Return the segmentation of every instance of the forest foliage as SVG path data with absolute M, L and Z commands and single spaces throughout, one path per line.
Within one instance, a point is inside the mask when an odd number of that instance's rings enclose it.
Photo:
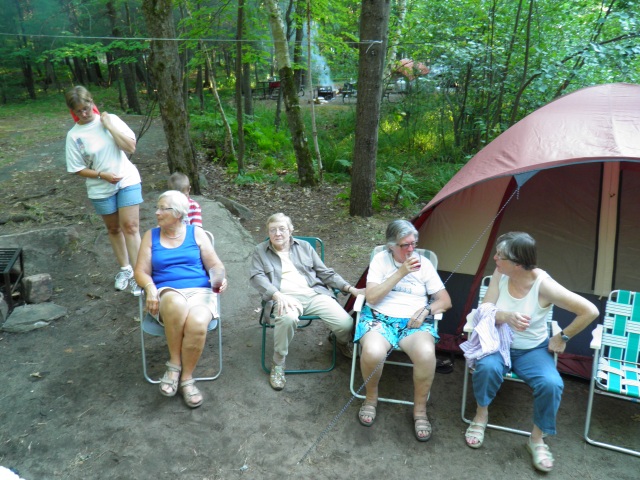
M 616 82 L 640 83 L 640 0 L 463 0 L 434 4 L 425 0 L 394 0 L 391 11 L 385 74 L 386 93 L 381 109 L 374 204 L 378 209 L 389 203 L 418 204 L 428 200 L 472 155 L 524 116 L 561 95 L 591 85 Z M 150 41 L 142 10 L 142 0 L 7 0 L 0 22 L 0 109 L 15 102 L 34 102 L 45 96 L 59 96 L 74 83 L 110 91 L 123 112 L 143 114 L 154 111 L 157 87 L 148 65 Z M 217 0 L 176 0 L 174 15 L 178 27 L 177 42 L 184 75 L 183 93 L 197 147 L 212 161 L 228 162 L 229 171 L 238 173 L 238 182 L 269 181 L 277 178 L 295 181 L 292 144 L 278 123 L 269 84 L 278 70 L 263 2 L 245 1 L 241 61 L 244 66 L 244 94 L 253 93 L 252 111 L 245 111 L 246 171 L 239 172 L 224 148 L 226 132 L 209 90 L 213 79 L 230 123 L 234 124 L 236 71 L 237 3 Z M 354 0 L 318 1 L 287 0 L 279 2 L 287 20 L 294 68 L 303 74 L 297 78 L 303 88 L 328 84 L 338 91 L 348 82 L 357 85 L 360 3 Z M 356 98 L 339 96 L 317 110 L 322 163 L 329 181 L 348 181 L 353 158 Z M 397 63 L 403 58 L 425 66 L 429 73 L 401 70 Z M 308 41 L 306 24 L 308 7 L 312 38 Z M 311 49 L 311 76 L 307 71 L 307 49 Z

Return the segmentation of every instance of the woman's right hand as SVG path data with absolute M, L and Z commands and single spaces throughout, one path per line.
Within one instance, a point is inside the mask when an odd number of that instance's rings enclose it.
M 151 287 L 147 293 L 146 291 L 146 309 L 148 313 L 155 317 L 157 317 L 159 310 L 159 302 L 157 289 L 155 287 Z
M 403 263 L 399 270 L 403 277 L 409 274 L 420 270 L 421 266 L 421 261 L 419 255 L 410 255 Z

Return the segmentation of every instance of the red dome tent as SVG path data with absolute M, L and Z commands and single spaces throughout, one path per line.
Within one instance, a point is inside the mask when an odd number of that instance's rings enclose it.
M 603 312 L 607 294 L 614 289 L 640 290 L 640 86 L 628 84 L 608 84 L 583 89 L 560 98 L 534 112 L 507 130 L 472 158 L 413 220 L 420 233 L 419 246 L 435 251 L 439 258 L 439 271 L 455 304 L 441 323 L 441 350 L 458 351 L 465 316 L 477 301 L 479 281 L 496 268 L 492 259 L 495 239 L 504 232 L 516 230 L 529 232 L 538 242 L 538 263 L 564 286 L 592 300 Z M 559 359 L 559 370 L 583 377 L 589 377 L 591 352 L 588 346 L 591 336 L 589 327 L 568 344 L 567 352 Z M 568 313 L 556 308 L 556 316 L 562 327 L 573 319 Z

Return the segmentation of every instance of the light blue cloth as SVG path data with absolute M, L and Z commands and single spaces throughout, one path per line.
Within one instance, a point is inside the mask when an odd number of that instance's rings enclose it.
M 400 341 L 412 334 L 421 331 L 429 332 L 433 337 L 437 344 L 439 337 L 434 325 L 432 316 L 427 318 L 419 328 L 406 328 L 410 318 L 403 318 L 391 317 L 374 311 L 366 304 L 361 311 L 359 322 L 357 323 L 354 342 L 359 340 L 369 331 L 374 330 L 381 334 L 393 347 L 397 347 Z

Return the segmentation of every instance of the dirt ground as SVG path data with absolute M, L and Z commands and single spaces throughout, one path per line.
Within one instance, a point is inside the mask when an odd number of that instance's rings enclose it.
M 273 392 L 260 365 L 261 333 L 257 320 L 258 297 L 248 284 L 247 265 L 252 245 L 264 238 L 263 222 L 268 215 L 279 210 L 291 215 L 298 234 L 318 235 L 327 242 L 326 262 L 353 283 L 364 269 L 371 247 L 382 241 L 384 226 L 397 212 L 366 219 L 350 219 L 335 198 L 342 188 L 327 184 L 311 191 L 285 185 L 235 187 L 218 166 L 201 167 L 209 183 L 201 197 L 206 213 L 205 226 L 216 234 L 216 247 L 229 272 L 230 288 L 223 298 L 223 373 L 217 381 L 199 383 L 206 400 L 202 407 L 190 411 L 179 397 L 165 398 L 142 377 L 137 301 L 132 295 L 112 289 L 116 266 L 100 219 L 93 212 L 82 181 L 64 170 L 64 137 L 72 121 L 60 115 L 60 136 L 27 151 L 10 150 L 10 135 L 25 134 L 4 124 L 0 132 L 0 146 L 13 157 L 9 165 L 0 166 L 0 237 L 47 229 L 52 237 L 62 235 L 55 227 L 65 227 L 71 234 L 61 247 L 55 241 L 34 243 L 34 233 L 20 237 L 27 252 L 27 274 L 51 273 L 54 284 L 53 302 L 68 308 L 68 315 L 48 327 L 22 334 L 0 333 L 0 360 L 3 372 L 0 399 L 0 465 L 16 469 L 24 479 L 262 479 L 405 478 L 423 476 L 434 478 L 538 478 L 524 447 L 525 437 L 488 430 L 483 448 L 476 451 L 464 446 L 465 424 L 459 419 L 464 362 L 457 357 L 452 374 L 437 374 L 428 407 L 434 431 L 432 440 L 424 444 L 414 440 L 410 407 L 381 403 L 374 427 L 361 427 L 355 418 L 360 402 L 352 400 L 348 388 L 351 362 L 339 356 L 336 369 L 327 374 L 289 375 L 285 391 Z M 639 459 L 586 445 L 582 436 L 588 386 L 584 381 L 567 377 L 557 436 L 548 440 L 557 463 L 549 477 L 638 479 Z M 145 201 L 141 209 L 141 231 L 154 227 L 153 206 L 168 177 L 162 129 L 157 121 L 140 141 L 134 159 L 142 175 Z M 604 399 L 597 404 L 594 435 L 604 432 L 631 447 L 640 445 L 638 406 Z M 525 386 L 508 384 L 491 409 L 492 420 L 528 429 L 531 415 L 530 393 Z M 288 367 L 326 364 L 330 351 L 324 326 L 317 325 L 297 334 L 289 358 Z M 412 394 L 409 370 L 390 366 L 385 369 L 380 392 L 407 398 Z M 210 199 L 221 194 L 243 203 L 255 213 L 253 219 L 241 222 Z M 151 372 L 158 376 L 167 357 L 164 341 L 155 338 L 146 345 Z M 199 372 L 207 374 L 216 348 L 212 334 Z M 136 117 L 123 117 L 135 130 L 142 120 Z

